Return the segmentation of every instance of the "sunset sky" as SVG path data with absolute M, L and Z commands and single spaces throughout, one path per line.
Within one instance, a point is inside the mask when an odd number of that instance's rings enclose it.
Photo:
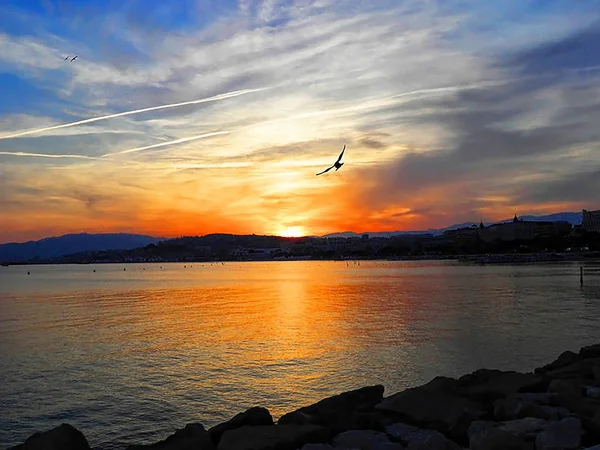
M 131 232 L 166 237 L 216 232 L 297 235 L 350 231 L 419 230 L 470 221 L 502 219 L 514 216 L 600 208 L 600 8 L 597 1 L 577 0 L 406 0 L 254 0 L 103 0 L 3 0 L 0 4 L 0 242 L 21 241 L 78 232 Z M 317 177 L 316 173 L 332 164 L 346 143 L 343 169 Z M 62 127 L 54 126 L 125 112 L 130 114 Z M 204 101 L 140 112 L 136 110 L 199 100 Z

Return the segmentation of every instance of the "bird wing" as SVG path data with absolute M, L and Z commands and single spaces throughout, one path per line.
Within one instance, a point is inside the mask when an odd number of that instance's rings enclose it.
M 343 148 L 343 149 L 339 156 L 337 160 L 337 162 L 340 162 L 344 153 L 346 146 L 345 144 Z
M 317 176 L 325 173 L 332 169 L 335 166 L 332 166 L 328 168 L 321 172 L 316 174 Z
M 77 57 L 76 55 L 72 60 L 71 58 L 71 62 L 75 60 Z

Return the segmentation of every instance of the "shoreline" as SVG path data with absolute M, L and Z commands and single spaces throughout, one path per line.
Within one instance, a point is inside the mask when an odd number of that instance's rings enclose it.
M 580 348 L 578 352 L 564 351 L 553 362 L 529 372 L 503 371 L 484 368 L 458 378 L 436 377 L 426 384 L 385 396 L 383 385 L 368 386 L 339 394 L 282 415 L 275 423 L 267 408 L 256 406 L 238 414 L 229 420 L 207 429 L 201 423 L 191 423 L 155 444 L 128 444 L 123 450 L 342 450 L 356 448 L 363 450 L 498 450 L 559 450 L 600 449 L 600 343 Z M 10 450 L 91 450 L 83 432 L 64 422 L 51 429 L 38 432 Z
M 331 262 L 378 261 L 384 262 L 405 261 L 455 261 L 466 264 L 513 264 L 547 262 L 600 262 L 600 252 L 588 252 L 584 253 L 515 253 L 481 254 L 453 255 L 426 255 L 386 258 L 353 257 L 349 258 L 323 258 L 301 257 L 279 258 L 233 259 L 201 259 L 149 261 L 120 261 L 62 262 L 45 261 L 39 262 L 30 261 L 26 262 L 2 263 L 1 267 L 20 266 L 63 265 L 96 265 L 119 264 L 147 264 L 151 265 L 180 263 L 191 264 L 239 263 L 248 262 L 285 262 L 308 261 Z

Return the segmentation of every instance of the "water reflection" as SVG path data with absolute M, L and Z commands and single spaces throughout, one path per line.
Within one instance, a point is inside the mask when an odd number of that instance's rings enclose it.
M 257 404 L 269 407 L 275 416 L 341 391 L 375 383 L 385 384 L 387 394 L 426 381 L 439 374 L 458 376 L 483 366 L 526 371 L 543 364 L 565 349 L 574 349 L 600 339 L 600 266 L 587 264 L 584 286 L 579 286 L 579 265 L 462 266 L 451 262 L 364 262 L 359 266 L 336 262 L 288 262 L 182 266 L 178 264 L 149 265 L 113 266 L 36 266 L 27 277 L 27 267 L 11 267 L 0 270 L 0 362 L 5 369 L 0 375 L 0 397 L 7 400 L 0 414 L 0 447 L 16 444 L 37 429 L 45 429 L 67 420 L 82 429 L 94 445 L 107 449 L 129 442 L 151 442 L 196 419 L 209 426 L 228 418 L 243 409 Z

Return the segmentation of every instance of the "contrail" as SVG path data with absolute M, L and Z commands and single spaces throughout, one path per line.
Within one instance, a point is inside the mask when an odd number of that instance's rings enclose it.
M 270 89 L 268 88 L 262 88 L 239 90 L 202 99 L 163 105 L 118 113 L 102 116 L 77 121 L 38 129 L 25 131 L 8 135 L 0 136 L 0 140 L 20 137 L 28 135 L 80 125 L 119 117 L 157 110 L 174 108 L 183 106 L 211 102 L 239 96 L 260 91 Z
M 82 155 L 58 154 L 46 154 L 36 153 L 14 152 L 6 152 L 0 151 L 0 155 L 22 156 L 25 157 L 33 157 L 56 158 L 69 158 L 86 159 L 97 160 L 101 158 L 99 158 Z
M 210 137 L 219 135 L 228 134 L 231 132 L 229 131 L 217 131 L 189 137 L 182 138 L 174 140 L 146 146 L 142 147 L 134 148 L 122 151 L 110 153 L 101 156 L 104 157 L 102 158 L 115 155 L 131 153 L 172 145 L 186 142 Z

